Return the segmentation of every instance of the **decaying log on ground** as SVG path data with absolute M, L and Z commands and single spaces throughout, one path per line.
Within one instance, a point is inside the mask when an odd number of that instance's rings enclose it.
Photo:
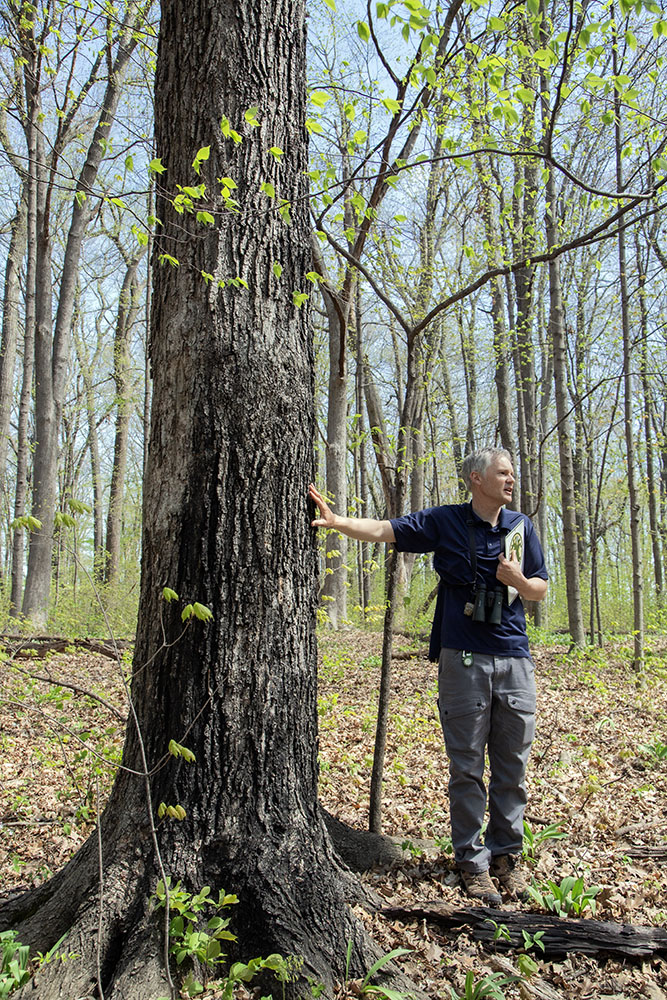
M 102 655 L 117 661 L 124 652 L 133 648 L 133 642 L 129 640 L 117 640 L 113 641 L 94 638 L 70 638 L 54 636 L 34 636 L 0 635 L 0 647 L 12 658 L 41 659 L 49 654 L 67 652 L 73 649 L 86 651 Z
M 602 954 L 641 959 L 657 956 L 667 957 L 667 931 L 657 927 L 621 924 L 590 919 L 564 918 L 531 912 L 489 908 L 485 907 L 458 908 L 441 902 L 426 902 L 418 906 L 385 908 L 380 912 L 387 917 L 405 922 L 425 920 L 445 929 L 469 928 L 473 938 L 500 951 L 512 948 L 525 948 L 522 930 L 533 936 L 542 931 L 543 957 L 553 958 L 576 952 L 592 955 Z M 509 941 L 501 937 L 494 941 L 497 927 L 502 925 L 508 929 Z
M 648 846 L 634 845 L 631 847 L 621 849 L 621 853 L 631 858 L 650 858 L 654 860 L 667 860 L 667 844 L 656 846 Z

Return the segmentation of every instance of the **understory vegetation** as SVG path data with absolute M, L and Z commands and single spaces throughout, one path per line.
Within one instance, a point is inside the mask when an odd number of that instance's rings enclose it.
M 573 650 L 555 636 L 540 635 L 532 640 L 538 683 L 538 729 L 530 766 L 524 866 L 534 890 L 529 903 L 506 903 L 496 911 L 496 945 L 484 948 L 464 928 L 448 933 L 427 921 L 403 922 L 381 913 L 356 909 L 377 942 L 401 963 L 409 976 L 429 997 L 536 996 L 549 988 L 562 997 L 664 998 L 666 959 L 629 961 L 573 953 L 555 961 L 541 958 L 539 934 L 520 949 L 505 949 L 503 913 L 509 910 L 542 911 L 642 926 L 664 927 L 667 922 L 667 817 L 667 644 L 655 638 L 641 675 L 629 669 L 631 639 L 618 639 L 599 649 Z M 93 829 L 105 801 L 121 751 L 126 703 L 118 666 L 106 657 L 68 652 L 35 662 L 19 657 L 2 663 L 0 706 L 0 899 L 43 880 L 64 864 Z M 403 845 L 403 861 L 364 874 L 361 879 L 388 909 L 437 901 L 459 908 L 467 905 L 454 872 L 447 809 L 447 764 L 436 714 L 436 668 L 426 660 L 422 637 L 396 636 L 391 715 L 383 800 L 384 831 Z M 320 793 L 323 806 L 358 830 L 366 828 L 382 636 L 375 630 L 350 629 L 320 633 Z M 218 913 L 220 888 L 233 894 L 234 886 L 214 887 L 201 898 L 181 894 L 183 929 L 172 951 L 211 948 L 220 966 L 218 944 L 233 932 L 233 896 L 225 897 L 224 923 Z M 187 922 L 191 898 L 213 922 L 194 942 Z M 359 995 L 363 982 L 339 983 L 340 995 Z M 263 958 L 283 976 L 290 972 L 274 955 Z M 222 997 L 225 987 L 210 985 L 201 996 Z M 56 960 L 75 961 L 64 941 Z M 116 709 L 116 715 L 90 695 L 98 695 Z M 221 983 L 218 967 L 211 969 L 211 984 Z M 243 975 L 238 974 L 234 990 L 245 990 Z

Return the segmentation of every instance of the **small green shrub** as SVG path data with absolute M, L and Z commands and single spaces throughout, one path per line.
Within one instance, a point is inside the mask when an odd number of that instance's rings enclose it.
M 15 990 L 21 987 L 29 980 L 31 973 L 29 966 L 29 947 L 20 944 L 17 940 L 16 932 L 12 930 L 0 932 L 0 1000 L 4 1000 Z
M 465 978 L 464 993 L 460 994 L 450 987 L 451 1000 L 483 1000 L 483 998 L 493 998 L 493 1000 L 505 1000 L 505 995 L 501 988 L 519 981 L 521 977 L 513 976 L 505 976 L 500 973 L 490 974 L 475 982 L 474 971 L 470 969 Z
M 198 960 L 205 968 L 215 968 L 227 959 L 221 947 L 221 941 L 236 941 L 236 936 L 227 929 L 231 918 L 215 915 L 205 920 L 205 910 L 223 910 L 237 903 L 238 897 L 220 890 L 216 901 L 212 896 L 210 886 L 204 886 L 196 895 L 183 890 L 179 881 L 172 889 L 168 877 L 167 882 L 170 915 L 169 930 L 169 950 L 179 966 L 187 960 Z M 223 1000 L 232 1000 L 236 986 L 241 983 L 247 984 L 260 972 L 269 971 L 283 984 L 291 979 L 299 966 L 300 960 L 271 953 L 267 958 L 255 958 L 246 963 L 240 962 L 233 963 L 224 977 L 211 984 L 222 991 Z M 205 987 L 188 971 L 183 983 L 183 990 L 190 998 L 201 994 Z M 156 890 L 157 908 L 166 907 L 167 894 L 164 882 L 160 881 Z
M 524 820 L 523 825 L 524 840 L 523 843 L 523 855 L 526 860 L 535 860 L 537 850 L 545 841 L 552 840 L 561 840 L 567 838 L 568 834 L 563 828 L 561 823 L 553 823 L 536 831 L 534 831 L 528 822 Z
M 560 916 L 574 915 L 579 916 L 585 909 L 590 909 L 591 913 L 595 914 L 597 906 L 595 898 L 601 890 L 601 886 L 593 886 L 586 888 L 582 877 L 567 876 L 560 884 L 550 880 L 540 886 L 533 885 L 528 887 L 528 891 L 533 899 L 543 908 Z

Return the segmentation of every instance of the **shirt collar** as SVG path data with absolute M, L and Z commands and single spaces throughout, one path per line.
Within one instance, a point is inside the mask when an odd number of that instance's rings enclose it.
M 479 516 L 474 510 L 470 501 L 469 509 L 473 519 L 476 523 L 486 525 L 489 530 L 496 530 L 509 531 L 512 526 L 512 520 L 516 512 L 508 510 L 505 506 L 501 507 L 497 524 L 492 527 L 489 522 Z

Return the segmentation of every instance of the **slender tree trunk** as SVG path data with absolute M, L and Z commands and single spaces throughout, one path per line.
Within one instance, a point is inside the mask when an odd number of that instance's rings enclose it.
M 583 645 L 585 641 L 580 583 L 576 513 L 576 497 L 568 412 L 569 408 L 569 397 L 567 389 L 567 360 L 559 261 L 557 257 L 549 263 L 550 308 L 549 327 L 553 348 L 556 412 L 558 423 L 558 440 L 565 568 L 569 631 L 573 642 L 578 645 Z M 555 218 L 556 192 L 551 171 L 547 186 L 547 246 L 554 246 L 557 240 L 557 228 Z
M 27 503 L 30 450 L 28 436 L 29 422 L 32 404 L 35 347 L 37 271 L 38 251 L 38 208 L 40 188 L 40 176 L 38 166 L 38 153 L 43 152 L 39 137 L 39 116 L 37 62 L 34 46 L 24 46 L 26 62 L 24 73 L 28 121 L 26 127 L 26 136 L 28 152 L 27 177 L 27 242 L 23 373 L 18 416 L 16 486 L 14 516 L 17 522 L 25 516 Z M 23 589 L 25 529 L 17 523 L 12 543 L 12 574 L 10 604 L 10 615 L 17 618 L 20 613 Z
M 558 425 L 558 444 L 561 492 L 564 553 L 569 630 L 573 642 L 577 645 L 583 645 L 585 641 L 580 581 L 576 513 L 576 499 L 569 415 L 569 399 L 567 379 L 567 347 L 559 260 L 557 256 L 548 264 L 549 284 L 549 332 L 552 345 L 556 410 Z M 550 249 L 558 245 L 559 238 L 557 213 L 558 199 L 553 168 L 549 168 L 546 184 L 546 203 L 545 222 L 547 247 Z M 543 134 L 547 134 L 550 114 L 549 103 L 549 82 L 546 71 L 542 70 L 540 74 L 541 105 Z
M 325 455 L 327 492 L 337 513 L 346 516 L 348 504 L 347 463 L 347 370 L 347 330 L 349 319 L 350 304 L 339 295 L 333 295 L 322 285 L 329 322 L 329 380 L 326 451 Z M 347 569 L 348 543 L 346 536 L 330 530 L 326 536 L 325 546 L 326 556 L 325 575 L 321 595 L 331 626 L 336 629 L 347 617 L 347 594 L 348 590 Z
M 58 437 L 67 380 L 76 285 L 82 244 L 96 204 L 93 188 L 110 134 L 131 56 L 138 42 L 137 23 L 140 19 L 139 4 L 128 3 L 98 122 L 78 179 L 77 187 L 80 197 L 74 199 L 58 293 L 58 303 L 54 327 L 52 327 L 50 270 L 51 254 L 48 213 L 44 214 L 41 238 L 40 271 L 42 294 L 38 294 L 35 371 L 36 375 L 35 420 L 36 434 L 34 468 L 34 512 L 43 526 L 32 534 L 23 606 L 23 613 L 38 623 L 45 620 L 49 604 L 54 518 L 57 490 Z
M 659 494 L 659 480 L 656 474 L 655 444 L 652 432 L 652 416 L 654 404 L 649 375 L 648 335 L 648 314 L 646 298 L 646 264 L 642 259 L 638 234 L 636 234 L 636 258 L 638 282 L 638 295 L 640 314 L 640 372 L 643 402 L 643 418 L 644 440 L 646 451 L 646 472 L 649 519 L 656 600 L 659 607 L 664 606 L 664 585 L 663 558 L 660 529 Z
M 129 339 L 139 306 L 137 271 L 141 258 L 141 254 L 129 262 L 124 278 L 119 301 L 114 343 L 114 379 L 116 387 L 116 401 L 117 405 L 113 463 L 110 487 L 103 575 L 104 582 L 108 585 L 117 579 L 120 564 L 122 512 L 127 459 L 129 428 L 132 405 L 132 387 L 130 375 L 130 364 Z
M 357 283 L 355 303 L 356 352 L 355 393 L 357 420 L 357 431 L 359 442 L 357 449 L 357 458 L 359 474 L 358 491 L 362 516 L 368 516 L 368 475 L 366 449 L 366 431 L 364 391 L 363 340 L 361 301 L 361 286 Z M 360 542 L 358 546 L 358 562 L 359 598 L 364 620 L 371 601 L 371 585 L 372 579 L 370 568 L 371 545 L 367 542 Z
M 24 188 L 21 195 L 15 216 L 11 224 L 11 234 L 5 270 L 3 306 L 2 311 L 2 338 L 0 350 L 0 480 L 4 501 L 2 505 L 5 510 L 10 508 L 6 470 L 10 432 L 10 425 L 13 402 L 14 378 L 18 337 L 20 294 L 20 273 L 26 250 L 27 234 L 27 213 L 26 192 Z
M 369 804 L 369 831 L 379 834 L 382 830 L 382 793 L 384 766 L 386 750 L 391 692 L 393 642 L 393 632 L 395 617 L 396 595 L 401 571 L 396 549 L 392 546 L 390 552 L 387 574 L 386 606 L 383 631 L 382 662 L 372 771 L 371 778 Z
M 84 387 L 85 405 L 88 427 L 87 448 L 90 458 L 93 499 L 93 574 L 95 579 L 101 579 L 104 549 L 102 508 L 103 504 L 103 488 L 98 429 L 99 411 L 93 372 L 97 367 L 99 359 L 99 347 L 101 335 L 99 317 L 97 323 L 98 347 L 91 360 L 80 335 L 75 334 L 75 346 L 79 368 Z
M 633 396 L 635 379 L 632 374 L 632 355 L 626 263 L 625 229 L 620 227 L 618 237 L 618 248 L 623 354 L 624 394 L 624 426 L 626 451 L 632 561 L 633 621 L 634 670 L 642 670 L 644 662 L 643 560 L 641 530 L 641 502 L 636 479 L 636 452 L 634 430 L 634 407 Z M 622 147 L 623 143 L 620 98 L 614 89 L 616 182 L 618 191 L 622 191 L 624 186 L 622 162 Z M 612 58 L 615 77 L 619 73 L 618 44 L 613 4 L 611 9 L 614 39 Z

